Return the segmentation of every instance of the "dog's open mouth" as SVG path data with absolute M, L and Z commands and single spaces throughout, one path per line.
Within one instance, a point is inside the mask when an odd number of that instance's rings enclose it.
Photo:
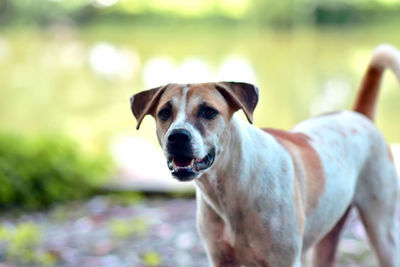
M 195 178 L 199 171 L 207 169 L 214 163 L 215 155 L 215 150 L 211 149 L 207 155 L 204 158 L 198 159 L 192 157 L 184 156 L 174 156 L 168 159 L 168 167 L 170 170 L 172 175 L 176 178 L 181 181 L 189 181 Z

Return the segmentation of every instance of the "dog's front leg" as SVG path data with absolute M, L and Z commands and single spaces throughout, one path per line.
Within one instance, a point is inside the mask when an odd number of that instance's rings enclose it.
M 210 262 L 210 266 L 217 267 L 224 267 L 228 266 L 233 267 L 239 267 L 241 266 L 235 254 L 235 251 L 225 238 L 224 231 L 225 225 L 223 221 L 219 215 L 205 202 L 205 200 L 198 196 L 197 199 L 197 225 L 199 233 L 205 245 L 207 255 Z

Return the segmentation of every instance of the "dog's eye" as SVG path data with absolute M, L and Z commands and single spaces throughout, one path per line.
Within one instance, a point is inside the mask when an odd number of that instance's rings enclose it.
M 171 115 L 171 109 L 169 108 L 166 108 L 162 109 L 160 112 L 159 110 L 158 116 L 161 120 L 165 121 L 169 119 Z
M 199 112 L 199 117 L 202 117 L 209 120 L 213 119 L 218 113 L 218 111 L 213 108 L 209 107 L 202 107 Z

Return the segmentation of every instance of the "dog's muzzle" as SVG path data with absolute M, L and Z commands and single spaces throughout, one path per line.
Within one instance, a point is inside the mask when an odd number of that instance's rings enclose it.
M 172 175 L 180 181 L 190 181 L 197 177 L 200 171 L 207 169 L 213 164 L 215 157 L 215 150 L 211 149 L 205 157 L 201 158 L 196 158 L 193 153 L 191 142 L 191 136 L 190 132 L 184 129 L 174 129 L 168 137 L 167 149 L 169 155 L 167 161 L 168 167 L 170 170 Z

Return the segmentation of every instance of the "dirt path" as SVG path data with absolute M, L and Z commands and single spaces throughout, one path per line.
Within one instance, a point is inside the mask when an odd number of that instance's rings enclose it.
M 195 214 L 195 200 L 191 199 L 156 199 L 136 201 L 127 204 L 109 197 L 96 197 L 86 202 L 59 206 L 45 213 L 37 213 L 20 216 L 16 218 L 5 218 L 1 219 L 0 244 L 0 267 L 11 266 L 77 266 L 94 267 L 105 266 L 109 267 L 132 266 L 178 266 L 187 267 L 208 266 L 207 260 L 203 248 L 196 231 Z M 367 267 L 377 266 L 375 259 L 372 254 L 365 237 L 364 231 L 356 216 L 352 214 L 345 230 L 340 246 L 340 267 L 360 266 Z

